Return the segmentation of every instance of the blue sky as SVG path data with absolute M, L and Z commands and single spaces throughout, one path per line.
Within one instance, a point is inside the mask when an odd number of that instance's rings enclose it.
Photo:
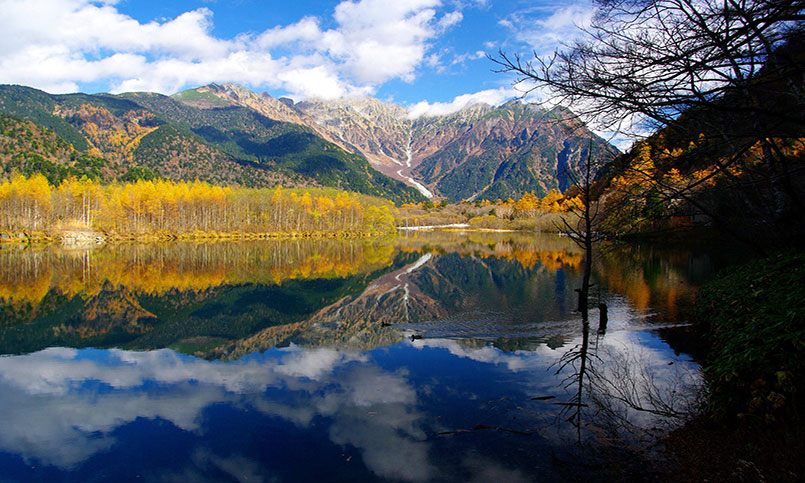
M 168 94 L 212 82 L 235 82 L 275 96 L 335 98 L 346 95 L 370 95 L 416 109 L 423 114 L 450 111 L 476 100 L 497 104 L 517 96 L 512 76 L 493 72 L 495 65 L 485 56 L 501 49 L 510 53 L 548 52 L 578 34 L 575 25 L 587 23 L 593 11 L 590 0 L 568 2 L 511 0 L 350 0 L 338 1 L 306 0 L 106 1 L 72 0 L 0 0 L 0 32 L 0 82 L 28 85 L 54 93 L 152 91 Z

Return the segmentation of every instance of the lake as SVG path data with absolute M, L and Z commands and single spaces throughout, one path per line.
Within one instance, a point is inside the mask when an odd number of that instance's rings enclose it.
M 85 248 L 2 246 L 0 256 L 0 480 L 39 481 L 364 481 L 515 481 L 598 480 L 653 475 L 665 470 L 657 440 L 692 411 L 702 379 L 686 315 L 698 285 L 710 276 L 715 261 L 704 251 L 604 244 L 595 260 L 589 321 L 575 311 L 582 270 L 583 253 L 565 237 L 503 233 L 416 232 L 387 240 L 296 240 L 210 243 L 122 244 Z M 608 324 L 600 326 L 598 303 L 607 305 Z

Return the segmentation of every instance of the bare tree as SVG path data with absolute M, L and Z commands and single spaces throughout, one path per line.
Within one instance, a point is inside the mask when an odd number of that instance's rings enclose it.
M 554 101 L 573 107 L 574 112 L 600 129 L 635 136 L 665 128 L 681 146 L 706 135 L 711 157 L 719 158 L 714 175 L 731 176 L 729 168 L 744 162 L 750 149 L 759 145 L 764 169 L 739 180 L 747 191 L 763 186 L 765 198 L 745 197 L 753 210 L 771 220 L 789 216 L 801 207 L 801 193 L 789 183 L 792 176 L 801 174 L 781 148 L 779 140 L 800 138 L 805 126 L 805 74 L 803 57 L 805 21 L 804 0 L 597 0 L 598 12 L 582 40 L 546 56 L 523 57 L 502 52 L 494 59 L 504 72 L 512 72 L 536 88 L 547 89 Z M 683 198 L 707 180 L 697 180 L 693 186 L 665 186 L 650 174 L 646 178 L 654 190 L 669 198 Z M 715 145 L 731 156 L 712 155 Z M 698 209 L 706 211 L 708 207 L 701 203 Z
M 603 237 L 598 231 L 598 226 L 600 211 L 600 203 L 593 192 L 596 173 L 602 168 L 602 159 L 594 154 L 594 143 L 590 141 L 586 157 L 576 170 L 567 169 L 566 174 L 572 185 L 567 194 L 571 195 L 576 193 L 582 204 L 566 215 L 562 216 L 560 224 L 556 224 L 556 228 L 565 234 L 584 251 L 585 255 L 584 271 L 580 288 L 576 289 L 578 293 L 578 309 L 586 323 L 588 315 L 588 297 L 591 285 L 592 268 L 594 253 L 594 244 Z
M 746 112 L 805 125 L 801 111 L 773 109 L 759 99 L 754 99 L 749 87 L 761 83 L 776 84 L 780 78 L 791 78 L 794 72 L 801 74 L 801 68 L 791 57 L 797 53 L 787 53 L 771 65 L 766 62 L 779 47 L 802 34 L 805 2 L 799 0 L 598 0 L 599 10 L 591 26 L 585 30 L 586 39 L 546 57 L 523 58 L 519 55 L 510 56 L 502 52 L 496 60 L 503 70 L 517 73 L 521 79 L 535 82 L 534 87 L 545 86 L 566 105 L 571 105 L 577 114 L 596 121 L 600 128 L 627 133 L 633 128 L 644 129 L 631 122 L 647 122 L 655 129 L 677 123 L 681 114 L 702 106 L 721 110 Z M 780 86 L 797 103 L 801 102 L 803 86 L 801 81 L 798 85 Z M 745 97 L 745 103 L 719 103 L 720 99 L 733 95 Z

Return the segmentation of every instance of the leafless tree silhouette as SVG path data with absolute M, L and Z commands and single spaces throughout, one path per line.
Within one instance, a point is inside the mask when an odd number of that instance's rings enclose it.
M 801 137 L 805 124 L 805 0 L 597 0 L 598 13 L 580 41 L 565 46 L 548 56 L 499 53 L 494 59 L 502 72 L 515 73 L 518 81 L 546 91 L 553 101 L 571 107 L 576 114 L 602 130 L 637 136 L 663 129 L 681 147 L 705 137 L 708 152 L 691 151 L 687 165 L 704 156 L 717 162 L 711 177 L 722 175 L 731 181 L 724 196 L 733 196 L 732 207 L 739 200 L 762 223 L 796 220 L 802 208 L 802 191 L 792 180 L 804 177 L 802 163 L 794 162 L 782 146 Z M 671 185 L 645 172 L 645 186 L 666 200 L 681 199 L 694 204 L 698 211 L 716 218 L 717 213 L 690 193 L 709 179 L 699 179 L 687 185 Z M 734 166 L 745 167 L 749 151 L 759 150 L 763 166 L 745 170 L 749 175 L 738 178 L 729 171 Z

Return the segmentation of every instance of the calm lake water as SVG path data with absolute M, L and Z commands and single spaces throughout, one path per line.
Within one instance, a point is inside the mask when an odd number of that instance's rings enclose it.
M 84 249 L 1 247 L 0 261 L 0 481 L 279 481 L 442 480 L 515 481 L 598 480 L 651 475 L 658 470 L 655 440 L 690 410 L 702 378 L 684 324 L 696 287 L 711 274 L 713 261 L 704 253 L 631 246 L 604 246 L 596 259 L 591 306 L 606 302 L 609 317 L 606 329 L 601 331 L 597 307 L 586 324 L 575 310 L 583 253 L 564 237 L 504 234 L 416 233 L 381 242 L 323 240 L 121 245 Z

